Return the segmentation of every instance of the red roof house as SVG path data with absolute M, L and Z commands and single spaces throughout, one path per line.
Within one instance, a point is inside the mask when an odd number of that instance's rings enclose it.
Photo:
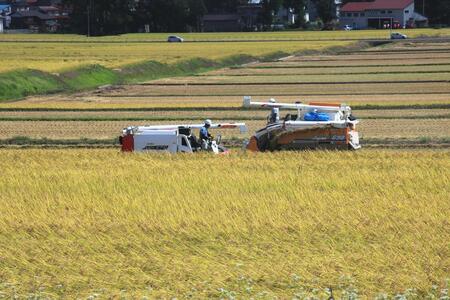
M 373 0 L 375 1 L 359 2 L 350 2 L 346 4 L 341 8 L 340 23 L 342 27 L 350 26 L 356 29 L 364 29 L 369 28 L 380 29 L 384 29 L 413 27 L 417 18 L 418 14 L 414 12 L 414 0 Z

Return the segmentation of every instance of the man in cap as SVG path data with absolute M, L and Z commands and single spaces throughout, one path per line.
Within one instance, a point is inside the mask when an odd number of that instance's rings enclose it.
M 269 117 L 269 123 L 278 123 L 280 119 L 279 114 L 280 114 L 279 109 L 278 107 L 272 107 L 272 109 L 271 113 Z M 273 98 L 272 97 L 269 101 L 270 103 L 275 104 L 276 102 L 277 101 Z
M 202 143 L 202 145 L 206 144 L 207 145 L 209 140 L 213 139 L 212 138 L 212 136 L 209 132 L 209 128 L 211 127 L 212 123 L 213 122 L 209 119 L 206 119 L 204 125 L 200 130 L 200 139 Z

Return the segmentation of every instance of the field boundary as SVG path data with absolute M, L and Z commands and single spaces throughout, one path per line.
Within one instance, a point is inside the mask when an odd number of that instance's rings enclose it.
M 224 83 L 220 82 L 214 83 L 197 83 L 195 82 L 189 83 L 141 83 L 137 85 L 146 86 L 234 86 L 263 85 L 303 85 L 333 85 L 366 84 L 403 84 L 426 83 L 450 83 L 450 80 L 408 80 L 388 81 L 384 80 L 382 81 L 324 81 L 302 82 L 237 82 L 228 82 Z
M 201 107 L 146 107 L 136 108 L 132 107 L 124 108 L 22 108 L 0 108 L 0 112 L 163 112 L 192 111 L 246 111 L 255 111 L 259 110 L 254 108 L 234 107 L 219 106 Z M 365 105 L 352 105 L 352 110 L 389 110 L 396 109 L 394 110 L 423 109 L 450 109 L 450 104 L 416 104 L 394 105 L 378 105 L 369 104 Z
M 23 136 L 18 136 L 12 138 L 4 139 L 0 139 L 0 148 L 90 148 L 115 148 L 119 149 L 120 146 L 118 138 L 102 139 L 82 138 L 76 139 L 53 139 L 44 137 L 42 138 L 34 138 Z M 450 148 L 450 137 L 438 138 L 425 137 L 411 138 L 361 138 L 361 143 L 364 148 L 441 148 L 446 149 Z M 242 138 L 230 138 L 228 139 L 223 139 L 223 145 L 232 148 L 240 148 L 246 139 Z

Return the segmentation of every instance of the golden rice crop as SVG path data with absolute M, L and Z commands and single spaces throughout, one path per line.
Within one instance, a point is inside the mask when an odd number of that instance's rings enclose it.
M 128 64 L 149 60 L 168 63 L 199 57 L 207 59 L 217 59 L 233 55 L 245 54 L 256 56 L 282 51 L 290 53 L 303 50 L 318 50 L 335 46 L 345 46 L 351 43 L 347 41 L 330 41 L 308 42 L 301 41 L 287 42 L 272 42 L 268 41 L 263 43 L 246 42 L 226 43 L 220 42 L 171 44 L 167 43 L 77 43 L 52 43 L 48 42 L 36 43 L 5 42 L 0 49 L 0 54 L 3 58 L 0 68 L 0 72 L 24 68 L 55 72 L 87 64 L 99 64 L 107 67 L 118 68 Z
M 258 154 L 239 154 L 219 157 L 208 155 L 123 155 L 114 150 L 0 150 L 0 290 L 7 298 L 33 296 L 61 298 L 114 297 L 141 298 L 238 298 L 285 299 L 313 295 L 323 295 L 325 288 L 333 288 L 337 297 L 349 295 L 371 298 L 379 294 L 415 294 L 419 298 L 439 293 L 450 270 L 450 224 L 448 220 L 450 185 L 450 152 L 408 151 L 317 152 Z
M 243 41 L 250 40 L 256 41 L 273 40 L 311 40 L 356 39 L 384 39 L 389 37 L 388 31 L 378 30 L 366 30 L 362 31 L 292 31 L 270 32 L 235 32 L 213 33 L 176 33 L 182 36 L 188 41 L 220 41 L 239 40 Z M 82 35 L 58 34 L 15 34 L 1 35 L 0 40 L 5 41 L 68 41 L 72 42 L 77 41 L 83 42 L 92 41 L 98 41 L 102 42 L 109 41 L 119 42 L 140 41 L 166 41 L 169 33 L 152 33 L 150 34 L 128 34 L 115 36 L 95 37 L 87 37 Z M 450 31 L 448 28 L 438 29 L 405 29 L 401 31 L 410 37 L 431 36 L 450 36 Z

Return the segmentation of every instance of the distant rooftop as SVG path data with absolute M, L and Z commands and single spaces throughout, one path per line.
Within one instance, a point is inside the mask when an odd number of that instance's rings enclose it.
M 389 9 L 397 10 L 405 8 L 414 2 L 414 0 L 376 0 L 371 2 L 350 2 L 346 4 L 342 7 L 341 11 L 346 12 L 357 12 L 370 10 Z

